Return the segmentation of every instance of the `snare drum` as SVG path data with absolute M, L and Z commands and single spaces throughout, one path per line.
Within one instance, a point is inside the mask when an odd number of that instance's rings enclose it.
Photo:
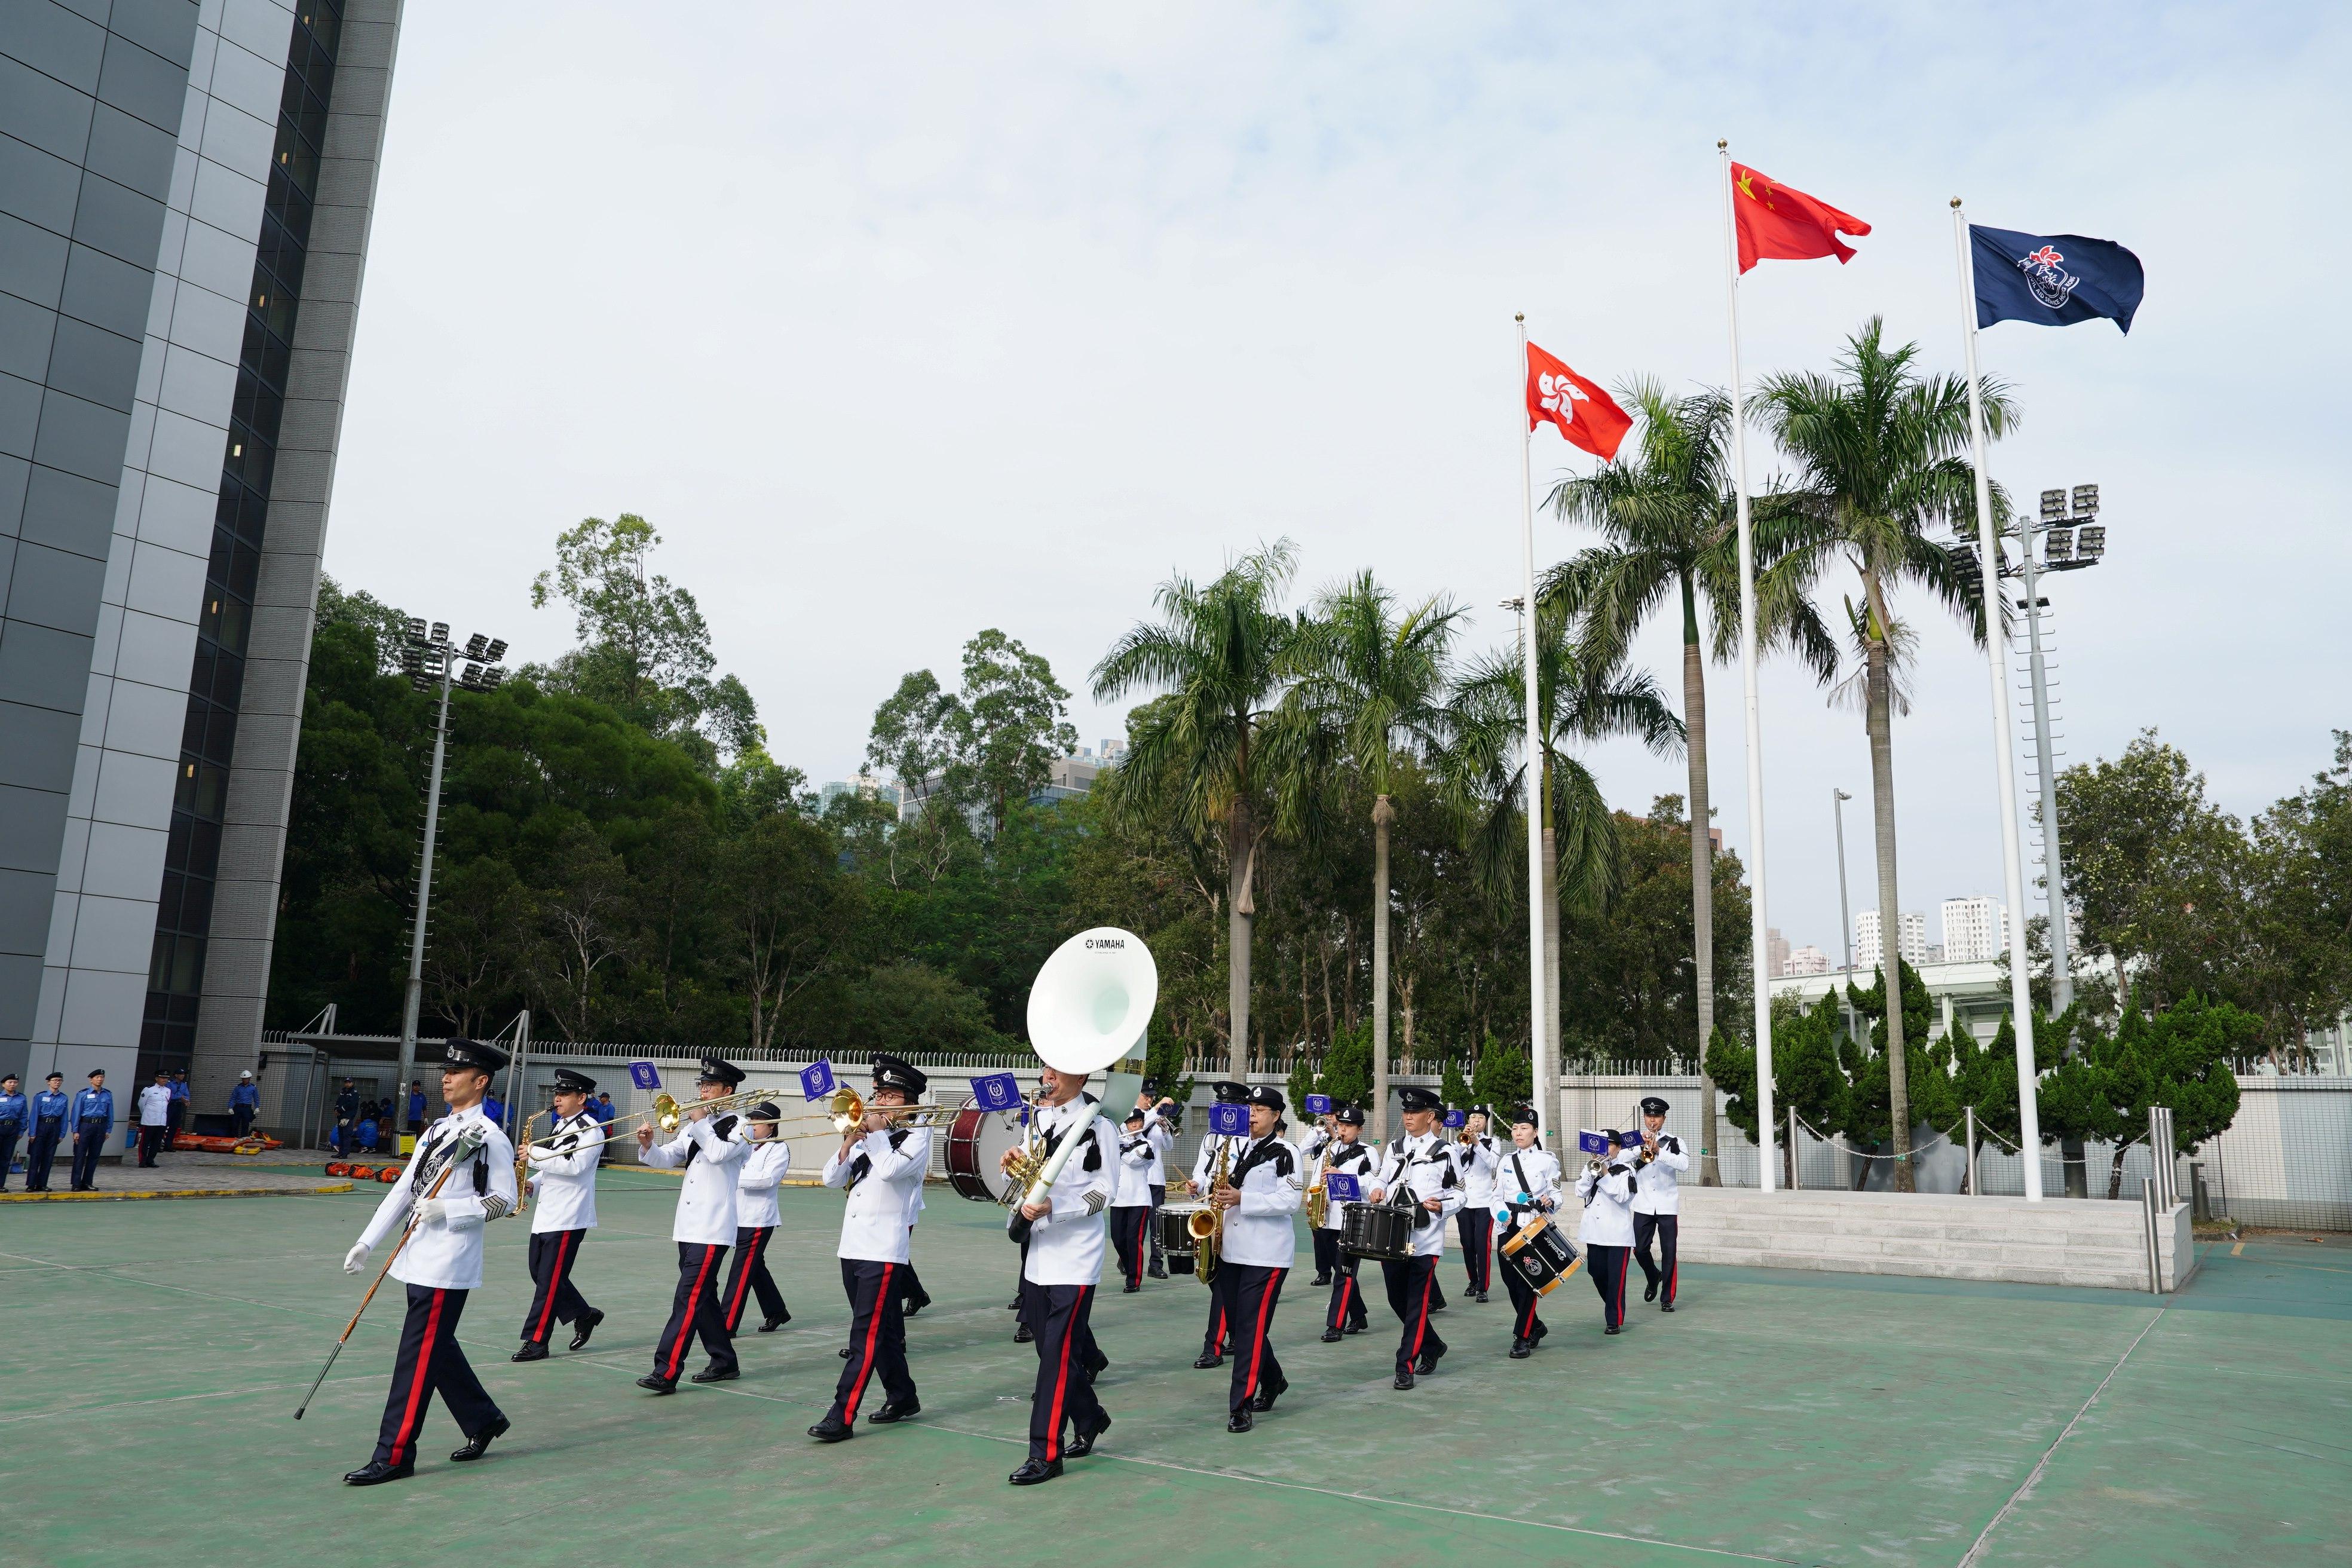
M 1021 1147 L 1024 1132 L 1017 1110 L 985 1111 L 969 1099 L 949 1130 L 946 1141 L 946 1160 L 951 1189 L 964 1198 L 1009 1205 L 1015 1195 L 1009 1178 L 1000 1166 L 1003 1153 Z
M 1191 1220 L 1194 1215 L 1207 1212 L 1204 1205 L 1190 1204 L 1162 1206 L 1157 1214 L 1160 1247 L 1167 1259 L 1181 1269 L 1190 1270 L 1197 1253 L 1198 1244 L 1191 1230 Z
M 1412 1237 L 1413 1211 L 1392 1205 L 1358 1201 L 1341 1205 L 1340 1247 L 1343 1253 L 1355 1257 L 1388 1260 L 1402 1260 L 1413 1256 Z
M 1559 1286 L 1580 1263 L 1575 1249 L 1559 1228 L 1542 1215 L 1530 1215 L 1500 1246 L 1505 1264 L 1538 1295 L 1548 1294 Z

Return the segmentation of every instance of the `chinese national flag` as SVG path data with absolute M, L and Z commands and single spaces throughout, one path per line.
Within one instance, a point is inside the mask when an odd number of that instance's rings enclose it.
M 1754 169 L 1735 163 L 1730 165 L 1739 268 L 1743 274 L 1762 259 L 1810 259 L 1835 255 L 1842 264 L 1856 253 L 1837 236 L 1868 236 L 1872 226 L 1810 195 L 1777 184 Z
M 1530 432 L 1541 424 L 1550 423 L 1572 444 L 1606 460 L 1612 459 L 1633 421 L 1600 385 L 1581 376 L 1554 356 L 1531 342 L 1528 344 L 1527 409 Z

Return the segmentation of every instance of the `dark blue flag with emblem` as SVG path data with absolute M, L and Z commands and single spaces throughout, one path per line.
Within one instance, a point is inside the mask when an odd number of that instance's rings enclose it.
M 2095 319 L 2112 319 L 2126 334 L 2144 295 L 2144 271 L 2137 255 L 2116 242 L 2073 235 L 2039 236 L 1970 224 L 1977 324 L 1980 329 L 2009 319 L 2047 325 L 2065 325 Z

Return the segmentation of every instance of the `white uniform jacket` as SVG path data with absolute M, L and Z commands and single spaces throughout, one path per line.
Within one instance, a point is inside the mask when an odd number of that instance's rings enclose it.
M 1326 1144 L 1318 1159 L 1317 1174 L 1309 1182 L 1335 1171 L 1357 1175 L 1360 1187 L 1369 1187 L 1377 1168 L 1375 1147 L 1360 1141 L 1349 1145 L 1335 1138 Z M 1327 1215 L 1322 1229 L 1336 1233 L 1343 1229 L 1343 1205 L 1336 1201 L 1328 1201 L 1327 1193 Z
M 374 1248 L 398 1231 L 416 1200 L 430 1195 L 444 1161 L 434 1153 L 465 1131 L 478 1131 L 485 1139 L 478 1153 L 440 1183 L 438 1195 L 447 1207 L 443 1220 L 419 1226 L 392 1267 L 392 1278 L 421 1287 L 468 1290 L 480 1287 L 482 1277 L 482 1229 L 487 1221 L 510 1212 L 517 1200 L 514 1150 L 505 1132 L 476 1108 L 452 1112 L 426 1129 L 400 1179 L 385 1195 L 360 1239 Z
M 1122 1131 L 1119 1142 L 1118 1172 L 1112 1200 L 1113 1207 L 1149 1207 L 1151 1202 L 1150 1173 L 1157 1156 L 1148 1129 L 1132 1133 Z
M 1454 1149 L 1456 1163 L 1462 1173 L 1465 1190 L 1464 1207 L 1489 1208 L 1493 1205 L 1498 1180 L 1496 1169 L 1503 1148 L 1491 1134 L 1482 1134 L 1467 1144 L 1456 1142 Z
M 1318 1159 L 1325 1148 L 1334 1142 L 1334 1137 L 1318 1124 L 1303 1129 L 1297 1146 L 1304 1161 L 1311 1163 Z
M 1292 1217 L 1303 1205 L 1304 1165 L 1294 1145 L 1276 1133 L 1261 1139 L 1242 1140 L 1243 1149 L 1231 1168 L 1227 1181 L 1240 1192 L 1240 1203 L 1225 1212 L 1222 1259 L 1227 1264 L 1287 1268 L 1295 1260 L 1296 1244 Z
M 1199 1196 L 1204 1200 L 1210 1185 L 1211 1174 L 1219 1152 L 1223 1150 L 1226 1155 L 1229 1171 L 1233 1163 L 1237 1162 L 1244 1148 L 1249 1141 L 1245 1136 L 1238 1137 L 1206 1135 L 1202 1139 L 1191 1173 L 1191 1179 L 1200 1189 Z
M 593 1228 L 597 1224 L 595 1205 L 596 1174 L 604 1142 L 604 1128 L 593 1117 L 584 1113 L 557 1121 L 546 1140 L 530 1145 L 530 1180 L 534 1201 L 530 1226 L 533 1235 Z
M 1462 1178 L 1451 1146 L 1440 1130 L 1417 1137 L 1403 1135 L 1391 1142 L 1381 1152 L 1380 1169 L 1368 1197 L 1375 1201 L 1393 1200 L 1400 1184 L 1410 1189 L 1417 1205 L 1432 1198 L 1440 1199 L 1443 1206 L 1436 1214 L 1417 1206 L 1412 1239 L 1415 1257 L 1443 1257 L 1445 1238 L 1445 1220 L 1459 1211 L 1463 1201 Z
M 1677 1138 L 1662 1132 L 1656 1139 L 1657 1154 L 1647 1163 L 1634 1162 L 1638 1186 L 1632 1211 L 1638 1214 L 1679 1215 L 1679 1175 L 1689 1169 L 1692 1160 Z
M 1636 1180 L 1625 1163 L 1611 1163 L 1596 1173 L 1589 1164 L 1580 1173 L 1575 1184 L 1576 1194 L 1584 1205 L 1578 1240 L 1586 1245 L 1631 1247 L 1634 1240 L 1632 1203 L 1635 1194 Z
M 897 1128 L 864 1133 L 845 1159 L 838 1148 L 829 1157 L 820 1177 L 825 1186 L 848 1190 L 837 1257 L 843 1259 L 902 1264 L 909 1261 L 912 1226 L 929 1158 L 931 1131 L 927 1128 Z
M 751 1148 L 734 1136 L 737 1120 L 732 1114 L 687 1121 L 670 1142 L 655 1144 L 645 1152 L 645 1163 L 658 1168 L 686 1168 L 673 1226 L 674 1241 L 731 1247 L 736 1241 L 738 1206 L 737 1167 L 748 1155 Z
M 1164 1189 L 1168 1184 L 1166 1157 L 1172 1149 L 1176 1140 L 1175 1131 L 1164 1117 L 1156 1114 L 1147 1117 L 1145 1135 L 1151 1144 L 1152 1152 L 1148 1170 L 1147 1180 L 1150 1185 Z
M 1048 1194 L 1050 1212 L 1033 1222 L 1024 1266 L 1024 1279 L 1042 1285 L 1095 1285 L 1102 1274 L 1106 1236 L 1105 1215 L 1116 1180 L 1119 1133 L 1090 1099 L 1082 1097 L 1061 1106 L 1040 1108 L 1034 1126 L 1052 1150 L 1063 1136 L 1091 1138 L 1090 1145 L 1075 1150 Z
M 778 1188 L 792 1166 L 789 1141 L 772 1137 L 765 1142 L 746 1143 L 747 1152 L 737 1171 L 737 1229 L 775 1227 L 780 1222 Z
M 140 1125 L 160 1127 L 168 1125 L 171 1094 L 168 1088 L 152 1085 L 140 1090 L 137 1100 L 138 1121 Z
M 1557 1157 L 1540 1146 L 1521 1150 L 1511 1144 L 1502 1145 L 1495 1174 L 1493 1205 L 1498 1225 L 1513 1226 L 1528 1213 L 1548 1213 L 1547 1203 L 1556 1208 L 1560 1190 L 1560 1167 Z

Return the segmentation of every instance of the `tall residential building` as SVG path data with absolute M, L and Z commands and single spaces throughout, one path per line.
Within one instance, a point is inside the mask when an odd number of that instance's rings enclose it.
M 400 16 L 401 0 L 7 0 L 0 5 L 0 1068 L 80 1077 L 100 1065 L 131 1085 L 158 1067 L 189 1067 L 200 1106 L 216 1107 L 257 1047 L 323 539 Z
M 1780 973 L 1788 975 L 1801 975 L 1822 974 L 1830 972 L 1830 962 L 1825 952 L 1816 945 L 1807 944 L 1792 949 Z
M 1767 975 L 1780 975 L 1787 973 L 1790 953 L 1790 944 L 1778 928 L 1767 927 Z
M 1875 910 L 1865 910 L 1855 915 L 1854 963 L 1857 970 L 1867 973 L 1882 963 L 1879 915 Z M 1916 966 L 1927 962 L 1926 925 L 1924 912 L 1909 911 L 1900 915 L 1896 934 L 1897 951 L 1905 963 Z
M 1945 900 L 1941 906 L 1944 955 L 1948 962 L 1983 962 L 2000 958 L 2009 951 L 2009 922 L 2005 907 L 1989 896 L 1978 895 Z

